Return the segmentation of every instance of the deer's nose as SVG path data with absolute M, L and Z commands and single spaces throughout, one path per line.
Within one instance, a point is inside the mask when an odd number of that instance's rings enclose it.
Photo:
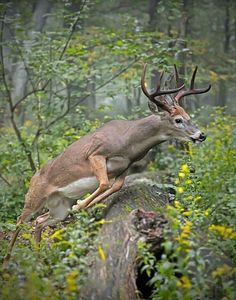
M 206 134 L 202 132 L 199 137 L 199 140 L 204 141 L 206 138 Z

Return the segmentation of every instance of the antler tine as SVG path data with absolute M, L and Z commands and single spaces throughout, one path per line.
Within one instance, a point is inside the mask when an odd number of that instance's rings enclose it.
M 178 88 L 180 85 L 180 79 L 176 64 L 174 64 L 175 78 L 177 86 Z
M 184 88 L 184 83 L 182 86 L 175 89 L 173 89 L 165 91 L 160 91 L 160 84 L 158 83 L 156 91 L 152 93 L 149 93 L 146 88 L 145 83 L 145 77 L 147 65 L 147 62 L 144 66 L 144 67 L 141 79 L 141 87 L 145 95 L 151 100 L 150 98 L 153 98 L 157 96 L 161 96 L 162 95 L 175 93 L 179 91 Z M 164 71 L 163 73 L 162 71 L 161 78 L 162 79 Z
M 180 91 L 175 97 L 175 99 L 178 103 L 180 99 L 186 96 L 194 94 L 200 94 L 208 92 L 211 88 L 211 85 L 208 86 L 208 87 L 200 89 L 195 89 L 194 87 L 195 79 L 198 68 L 198 66 L 196 66 L 192 75 L 191 81 L 190 82 L 190 86 L 189 90 L 184 91 Z
M 146 88 L 145 81 L 145 76 L 146 74 L 147 62 L 144 66 L 143 72 L 141 78 L 141 87 L 143 92 L 151 102 L 155 103 L 156 105 L 164 110 L 169 111 L 167 112 L 171 113 L 171 109 L 165 104 L 160 101 L 155 99 L 155 93 L 151 94 L 149 94 Z M 160 89 L 160 84 L 158 81 L 157 90 L 155 91 L 159 91 Z
M 164 72 L 163 71 L 160 77 L 160 80 L 157 85 L 156 91 L 153 93 L 149 93 L 147 90 L 145 83 L 145 79 L 147 64 L 145 64 L 141 78 L 141 87 L 143 92 L 151 102 L 155 103 L 157 106 L 171 114 L 172 113 L 172 109 L 166 104 L 159 100 L 155 99 L 155 97 L 166 94 L 169 94 L 174 93 L 181 90 L 184 86 L 184 85 L 179 88 L 167 91 L 160 91 L 161 80 L 163 76 Z
M 198 66 L 196 66 L 192 75 L 191 81 L 190 84 L 190 90 L 193 90 L 194 88 L 195 77 L 198 69 Z
M 161 72 L 163 73 L 161 73 L 159 81 L 157 81 L 157 85 L 156 90 L 152 95 L 154 98 L 157 94 L 158 96 L 159 90 L 160 92 L 161 83 L 164 73 L 164 71 Z
M 145 81 L 145 77 L 146 73 L 147 63 L 145 63 L 143 71 L 141 78 L 141 87 L 144 94 L 149 98 L 150 95 L 149 94 L 146 88 Z
M 164 69 L 161 73 L 160 78 L 160 85 L 162 80 L 162 79 L 164 75 Z

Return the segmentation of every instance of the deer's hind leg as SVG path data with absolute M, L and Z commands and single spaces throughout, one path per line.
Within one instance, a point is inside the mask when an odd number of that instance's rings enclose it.
M 99 183 L 98 187 L 92 194 L 82 201 L 83 204 L 81 204 L 81 200 L 77 201 L 77 205 L 75 205 L 71 208 L 74 210 L 78 210 L 83 207 L 87 206 L 91 202 L 98 196 L 104 192 L 108 189 L 109 189 L 109 181 L 107 171 L 107 164 L 105 156 L 97 155 L 89 157 L 89 162 L 92 168 L 93 172 L 97 179 Z
M 35 233 L 35 239 L 37 243 L 40 243 L 41 239 L 42 232 L 44 228 L 51 225 L 55 225 L 61 221 L 63 221 L 68 215 L 72 206 L 71 199 L 64 197 L 58 193 L 53 195 L 48 199 L 48 205 L 49 211 L 43 215 L 39 216 L 36 220 Z
M 86 207 L 87 208 L 92 206 L 104 200 L 109 196 L 120 190 L 123 186 L 125 181 L 125 178 L 127 174 L 127 171 L 125 171 L 125 172 L 116 178 L 114 183 L 112 184 L 111 188 L 107 190 L 103 193 L 91 201 Z

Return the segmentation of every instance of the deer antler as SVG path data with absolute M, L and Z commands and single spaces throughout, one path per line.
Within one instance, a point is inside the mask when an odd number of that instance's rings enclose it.
M 182 90 L 175 96 L 175 100 L 178 104 L 180 99 L 186 96 L 194 94 L 200 94 L 208 92 L 211 88 L 211 86 L 210 84 L 207 88 L 199 89 L 195 89 L 194 86 L 195 77 L 197 72 L 198 66 L 196 66 L 192 76 L 190 84 L 190 88 L 187 90 Z M 177 85 L 178 86 L 180 81 L 178 72 L 175 64 L 174 66 L 175 70 L 175 74 Z
M 167 112 L 171 113 L 172 111 L 171 107 L 159 100 L 155 99 L 155 97 L 168 94 L 172 94 L 178 92 L 183 88 L 184 88 L 184 85 L 175 89 L 168 90 L 166 91 L 162 91 L 160 90 L 161 80 L 163 76 L 164 72 L 164 70 L 161 74 L 159 82 L 157 83 L 157 87 L 155 91 L 153 93 L 149 93 L 145 85 L 145 76 L 146 72 L 147 64 L 145 64 L 141 78 L 141 87 L 143 92 L 151 102 L 155 103 L 156 105 L 162 109 L 167 111 Z

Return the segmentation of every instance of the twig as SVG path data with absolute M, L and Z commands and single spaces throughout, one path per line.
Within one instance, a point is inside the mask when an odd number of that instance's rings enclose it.
M 68 106 L 65 112 L 49 123 L 44 129 L 45 130 L 49 129 L 52 126 L 57 122 L 66 116 L 70 111 L 70 110 L 74 108 L 84 101 L 95 92 L 99 90 L 108 84 L 116 78 L 118 77 L 128 69 L 141 58 L 137 58 L 135 59 L 123 69 L 114 75 L 109 79 L 94 89 L 93 93 L 90 93 L 84 96 L 78 101 L 76 102 L 72 105 L 70 107 Z
M 26 94 L 14 104 L 12 108 L 13 110 L 14 111 L 20 103 L 24 101 L 27 97 L 33 94 L 36 94 L 37 92 L 44 91 L 44 89 L 47 87 L 43 86 L 44 87 L 32 90 Z
M 1 174 L 0 173 L 0 177 L 8 186 L 12 186 L 8 180 Z
M 97 92 L 95 91 L 99 90 L 108 84 L 116 78 L 118 77 L 125 72 L 137 62 L 140 58 L 138 57 L 136 58 L 129 64 L 123 69 L 114 75 L 109 79 L 100 85 L 96 88 L 95 88 L 93 92 Z M 88 97 L 92 95 L 94 93 L 89 93 L 91 94 L 88 94 L 83 97 L 78 101 L 71 106 L 71 109 L 75 108 L 77 105 L 81 103 L 88 98 Z
M 79 9 L 77 17 L 71 28 L 71 30 L 67 40 L 59 57 L 59 60 L 61 60 L 69 44 L 69 43 L 71 40 L 73 34 L 80 19 L 80 15 L 85 5 L 87 0 L 85 0 L 81 3 L 81 7 Z

